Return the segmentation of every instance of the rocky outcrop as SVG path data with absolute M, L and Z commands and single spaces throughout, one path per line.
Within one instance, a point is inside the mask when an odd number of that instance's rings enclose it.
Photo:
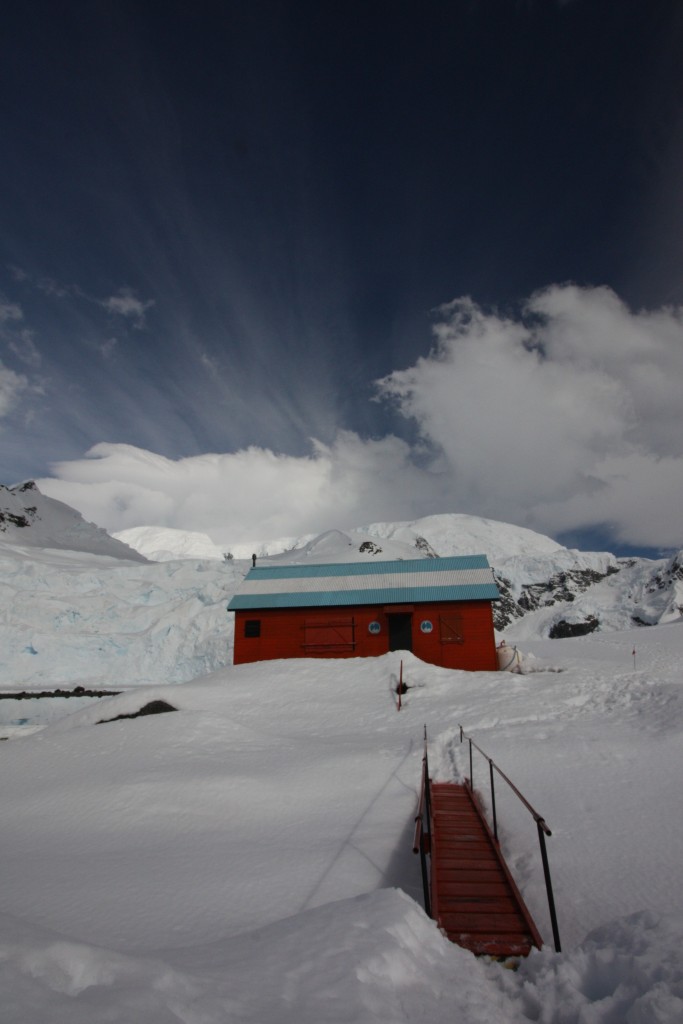
M 524 612 L 532 611 L 542 606 L 549 606 L 562 602 L 573 602 L 578 594 L 583 593 L 594 584 L 619 571 L 618 567 L 610 566 L 605 573 L 592 569 L 578 569 L 563 571 L 553 574 L 546 583 L 524 584 L 518 603 Z
M 34 481 L 28 481 L 13 487 L 0 486 L 0 539 L 4 542 L 23 546 L 87 552 L 138 562 L 146 562 L 145 557 L 111 536 L 103 529 L 85 520 L 78 511 L 41 493 Z
M 523 617 L 525 611 L 514 597 L 511 581 L 494 569 L 494 578 L 502 599 L 493 603 L 493 620 L 495 629 L 500 632 L 504 631 L 514 620 Z
M 415 541 L 415 548 L 421 552 L 424 557 L 433 558 L 438 558 L 439 556 L 434 549 L 424 537 L 418 536 Z
M 550 629 L 548 635 L 550 639 L 555 639 L 576 637 L 586 635 L 595 631 L 599 628 L 600 624 L 599 620 L 594 616 L 589 616 L 585 621 L 577 622 L 569 622 L 563 619 L 553 624 Z
M 370 554 L 374 555 L 382 553 L 382 548 L 378 545 L 372 541 L 365 541 L 359 545 L 359 549 L 358 549 L 360 553 Z
M 513 582 L 500 571 L 494 569 L 494 575 L 502 599 L 494 604 L 494 626 L 499 631 L 505 630 L 516 620 L 535 610 L 575 603 L 576 598 L 607 577 L 619 572 L 619 565 L 608 565 L 605 571 L 582 567 L 566 569 L 553 573 L 544 581 L 521 583 L 516 597 Z M 560 620 L 549 627 L 549 636 L 576 635 L 592 631 L 599 626 L 599 622 L 578 632 L 561 632 L 564 628 Z M 576 622 L 577 627 L 584 624 Z

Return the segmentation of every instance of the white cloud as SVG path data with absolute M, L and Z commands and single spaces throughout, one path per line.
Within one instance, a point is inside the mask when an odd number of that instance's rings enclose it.
M 46 295 L 58 298 L 63 298 L 75 292 L 79 289 L 69 288 L 49 277 L 42 277 L 36 281 L 36 287 Z
M 17 403 L 22 393 L 29 388 L 29 384 L 28 380 L 24 375 L 16 373 L 4 365 L 0 361 L 0 417 L 6 416 L 14 407 Z
M 658 547 L 683 546 L 683 458 L 679 452 L 683 428 L 683 314 L 679 308 L 633 313 L 608 288 L 551 287 L 532 296 L 518 318 L 485 312 L 467 298 L 442 306 L 434 330 L 435 348 L 408 368 L 393 372 L 378 383 L 378 394 L 418 425 L 422 440 L 414 447 L 392 435 L 371 441 L 342 431 L 331 446 L 313 442 L 308 456 L 296 457 L 258 448 L 173 460 L 126 445 L 98 444 L 82 459 L 55 466 L 56 479 L 39 482 L 44 491 L 79 508 L 90 519 L 113 530 L 139 525 L 162 525 L 205 531 L 222 544 L 289 536 L 372 521 L 408 519 L 438 511 L 468 512 L 523 525 L 551 534 L 609 523 L 620 542 Z
M 35 344 L 33 331 L 23 325 L 24 315 L 22 308 L 16 303 L 0 298 L 0 338 L 10 352 L 27 365 L 35 367 L 41 364 L 41 356 Z
M 139 328 L 144 325 L 146 311 L 154 305 L 154 300 L 143 301 L 136 297 L 132 290 L 128 288 L 121 288 L 117 294 L 102 300 L 101 305 L 111 313 L 122 316 L 133 321 L 135 326 Z
M 381 396 L 395 401 L 403 414 L 415 420 L 424 438 L 440 453 L 453 479 L 453 493 L 461 509 L 529 525 L 550 533 L 610 521 L 622 541 L 671 547 L 683 543 L 680 511 L 683 495 L 680 438 L 683 433 L 683 404 L 679 395 L 683 373 L 683 311 L 671 309 L 633 314 L 608 288 L 586 289 L 556 285 L 531 297 L 520 320 L 485 313 L 468 298 L 441 307 L 434 351 L 407 370 L 393 372 L 379 383 Z M 666 485 L 649 502 L 662 501 L 657 521 L 633 514 L 642 488 L 664 483 L 664 472 L 652 473 L 653 465 L 666 459 Z
M 198 530 L 209 533 L 218 544 L 262 540 L 352 525 L 366 519 L 393 518 L 396 507 L 413 516 L 429 510 L 423 499 L 433 497 L 435 482 L 433 475 L 412 465 L 410 447 L 395 437 L 366 442 L 353 433 L 341 433 L 332 447 L 314 443 L 309 457 L 293 457 L 254 447 L 228 454 L 210 454 L 174 460 L 126 445 L 98 444 L 83 459 L 59 464 L 54 468 L 58 478 L 37 481 L 44 493 L 77 507 L 86 517 L 113 531 L 145 523 Z
M 99 350 L 104 359 L 108 359 L 113 355 L 118 343 L 116 337 L 109 337 L 99 344 Z
M 28 366 L 39 367 L 42 361 L 42 357 L 34 341 L 34 333 L 30 330 L 25 328 L 15 334 L 7 340 L 7 347 L 15 356 Z
M 23 319 L 23 313 L 19 305 L 15 303 L 9 302 L 0 298 L 0 324 L 12 321 L 18 321 Z

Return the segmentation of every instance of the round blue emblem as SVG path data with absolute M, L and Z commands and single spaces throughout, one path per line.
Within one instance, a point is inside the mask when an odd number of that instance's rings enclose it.
M 431 621 L 427 620 L 423 620 L 420 626 L 421 632 L 426 634 L 431 633 L 433 629 L 433 625 Z
M 381 630 L 380 622 L 376 621 L 369 622 L 368 629 L 369 633 L 374 634 L 379 634 Z

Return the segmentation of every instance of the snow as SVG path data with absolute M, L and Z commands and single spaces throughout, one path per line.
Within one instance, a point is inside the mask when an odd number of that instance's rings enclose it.
M 592 616 L 599 619 L 601 631 L 629 629 L 634 622 L 649 625 L 683 621 L 683 554 L 679 553 L 671 558 L 654 561 L 644 559 L 622 560 L 600 553 L 576 553 L 571 561 L 561 551 L 555 560 L 558 572 L 591 569 L 599 573 L 611 572 L 604 579 L 591 585 L 584 593 L 576 593 L 570 602 L 555 602 L 530 613 L 513 623 L 506 632 L 507 637 L 520 641 L 546 636 L 551 625 L 559 620 L 581 622 Z M 513 581 L 512 592 L 518 596 L 525 583 L 543 582 L 548 579 L 548 560 L 527 559 L 520 562 L 502 563 L 500 572 Z
M 568 551 L 552 539 L 528 529 L 514 525 L 462 514 L 450 513 L 424 517 L 410 522 L 378 523 L 353 528 L 347 531 L 331 530 L 320 535 L 314 534 L 237 544 L 230 551 L 237 559 L 249 559 L 254 552 L 261 558 L 273 558 L 284 554 L 289 559 L 319 557 L 323 559 L 332 552 L 336 561 L 345 554 L 348 560 L 359 560 L 359 546 L 370 541 L 381 550 L 383 558 L 425 557 L 416 541 L 423 540 L 441 556 L 480 553 L 486 554 L 492 563 L 511 559 L 562 554 Z M 183 558 L 223 558 L 225 547 L 218 546 L 207 534 L 177 529 L 146 526 L 133 528 L 118 532 L 114 536 L 149 559 L 161 561 Z
M 405 651 L 374 659 L 275 661 L 233 667 L 226 604 L 250 563 L 182 560 L 143 564 L 104 555 L 1 543 L 3 611 L 0 621 L 0 689 L 93 685 L 124 691 L 110 698 L 0 702 L 5 722 L 28 716 L 32 726 L 1 726 L 3 841 L 0 880 L 0 977 L 3 1023 L 49 1020 L 53 1024 L 101 1021 L 202 1024 L 440 1021 L 538 1021 L 550 1024 L 660 1024 L 683 1020 L 683 904 L 680 857 L 683 840 L 680 787 L 683 736 L 682 621 L 553 641 L 542 639 L 530 613 L 505 635 L 520 647 L 524 674 L 455 672 L 424 664 Z M 534 822 L 499 780 L 496 797 L 502 845 L 514 876 L 547 943 L 512 971 L 451 945 L 422 911 L 419 864 L 411 849 L 425 723 L 429 732 L 431 773 L 438 779 L 462 779 L 469 771 L 467 747 L 459 742 L 460 723 L 521 790 L 553 830 L 548 846 L 563 952 L 553 952 Z M 331 532 L 290 557 L 338 560 L 353 534 Z M 152 700 L 164 699 L 175 712 L 96 724 L 139 709 Z M 488 803 L 488 765 L 475 751 L 474 782 Z M 401 663 L 409 688 L 398 712 L 395 689 Z M 643 587 L 639 600 L 653 607 L 663 591 Z M 639 585 L 636 574 L 619 587 Z
M 32 481 L 10 488 L 0 485 L 0 538 L 31 547 L 48 548 L 87 552 L 140 562 L 145 560 L 144 556 L 112 537 L 103 529 L 84 520 L 80 513 L 64 503 L 43 495 Z
M 196 531 L 187 531 L 174 528 L 143 526 L 126 529 L 113 534 L 116 539 L 136 550 L 152 561 L 172 561 L 180 559 L 222 559 L 227 552 L 214 543 L 207 534 Z
M 189 561 L 142 564 L 102 555 L 23 547 L 0 541 L 0 592 L 5 610 L 0 621 L 0 687 L 5 690 L 46 689 L 62 686 L 108 689 L 162 682 L 184 682 L 227 663 L 231 631 L 226 610 L 227 601 L 242 578 L 246 567 L 228 563 Z
M 416 537 L 424 537 L 442 556 L 478 553 L 485 553 L 493 565 L 511 557 L 554 554 L 567 550 L 550 538 L 525 528 L 480 517 L 454 513 L 427 516 L 411 522 L 391 523 L 375 523 L 355 531 L 382 539 L 393 539 L 414 545 Z

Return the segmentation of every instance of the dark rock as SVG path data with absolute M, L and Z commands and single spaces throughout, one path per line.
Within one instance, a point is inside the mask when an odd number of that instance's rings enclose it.
M 0 512 L 0 524 L 7 523 L 21 528 L 30 526 L 31 521 L 27 516 L 17 515 L 5 512 Z
M 561 620 L 553 625 L 550 630 L 548 635 L 550 639 L 563 638 L 571 638 L 586 635 L 597 630 L 600 624 L 598 619 L 593 616 L 589 616 L 584 622 L 568 622 L 565 620 Z
M 90 697 L 101 697 L 118 695 L 121 691 L 101 690 L 86 689 L 82 687 L 78 686 L 71 690 L 58 689 L 49 691 L 0 692 L 0 699 L 42 699 L 62 697 L 64 698 L 85 696 Z
M 493 622 L 495 630 L 502 631 L 516 619 L 522 617 L 525 613 L 513 596 L 511 582 L 494 570 L 494 578 L 501 597 L 499 601 L 493 602 Z
M 378 545 L 371 541 L 364 541 L 359 547 L 359 553 L 366 553 L 377 554 L 382 553 L 382 548 Z
M 425 538 L 418 536 L 415 541 L 415 546 L 425 557 L 434 558 L 438 558 L 439 556 L 433 548 Z
M 610 566 L 604 574 L 592 569 L 578 569 L 559 572 L 550 577 L 547 582 L 535 584 L 527 584 L 522 587 L 523 591 L 518 602 L 523 611 L 532 611 L 540 607 L 548 607 L 560 602 L 574 602 L 577 593 L 583 593 L 592 585 L 619 571 L 618 567 Z
M 144 716 L 176 711 L 178 710 L 163 700 L 155 700 L 148 703 L 136 712 L 121 714 L 109 719 L 100 720 L 97 724 L 104 724 L 125 719 L 132 719 Z

